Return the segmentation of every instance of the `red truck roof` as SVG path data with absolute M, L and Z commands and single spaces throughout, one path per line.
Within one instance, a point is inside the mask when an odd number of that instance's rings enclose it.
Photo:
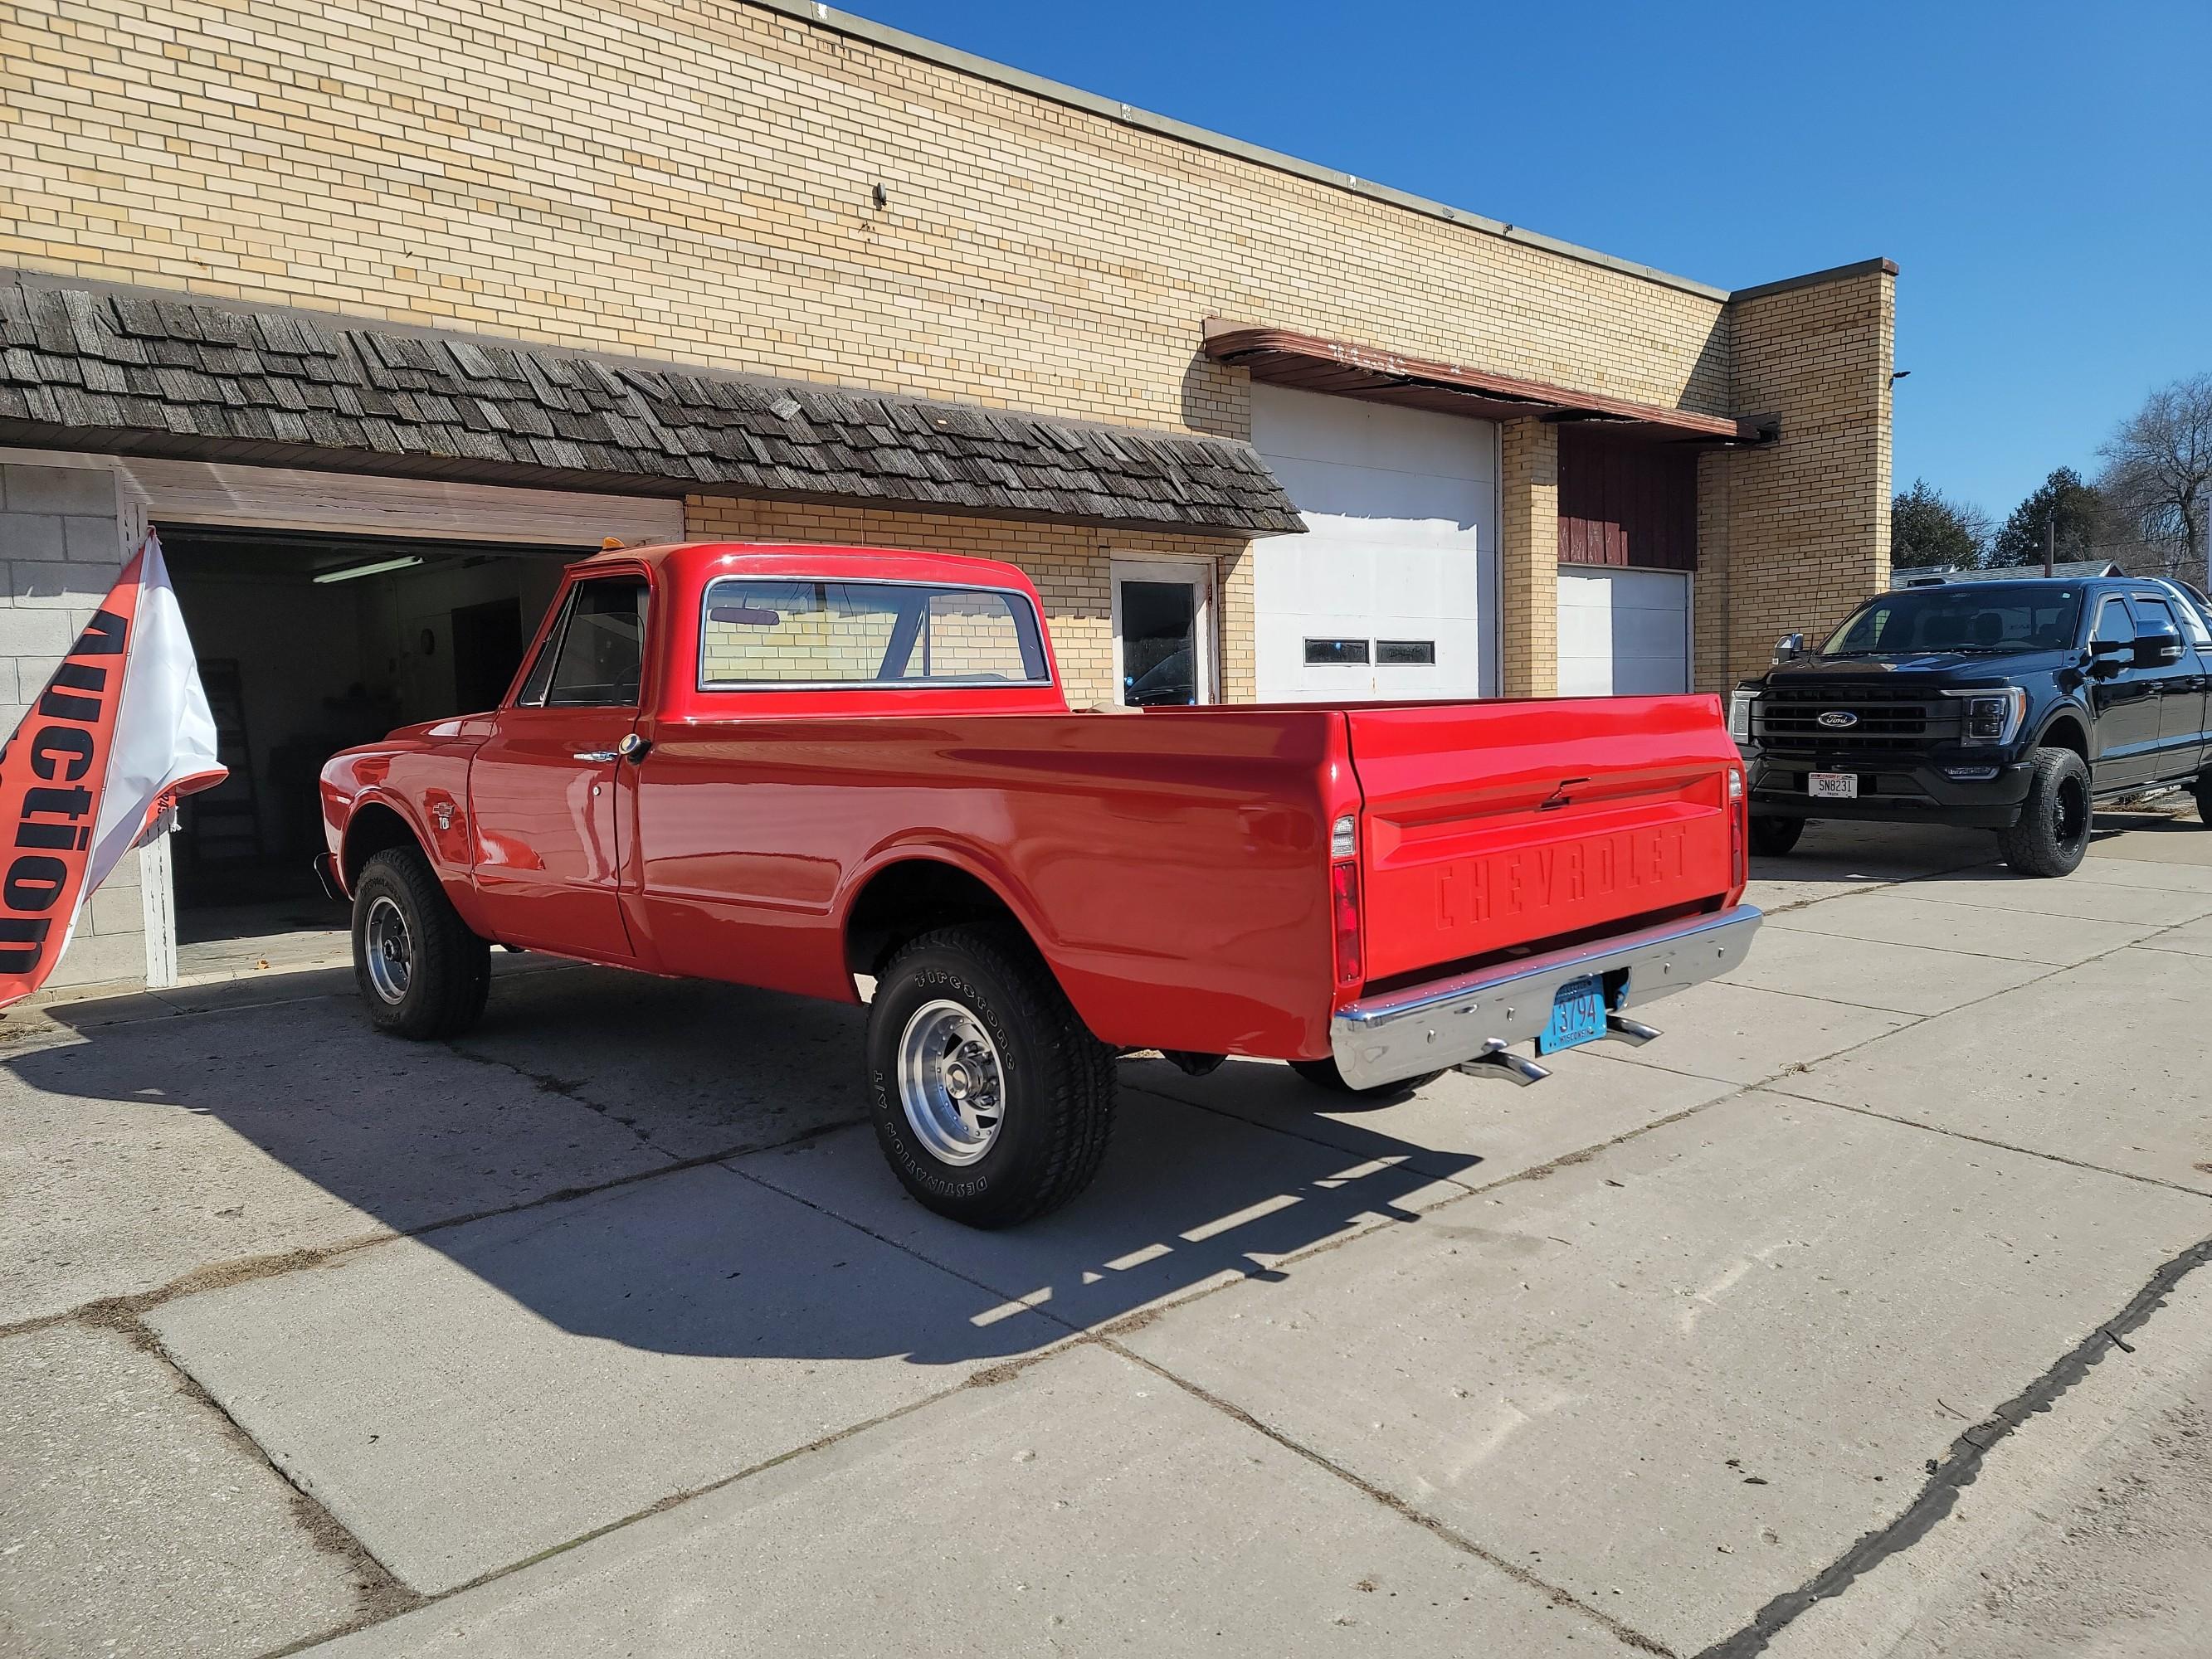
M 1034 586 L 1018 566 L 962 555 L 850 546 L 713 540 L 608 549 L 578 562 L 576 569 L 603 563 L 642 563 L 667 569 L 673 578 L 700 584 L 712 576 L 732 574 L 771 576 L 822 575 L 849 571 L 852 580 L 939 582 L 957 586 L 1009 588 L 1035 596 Z

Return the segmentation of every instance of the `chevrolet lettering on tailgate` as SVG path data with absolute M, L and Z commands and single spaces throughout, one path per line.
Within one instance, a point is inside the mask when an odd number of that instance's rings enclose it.
M 1443 931 L 1543 911 L 1566 914 L 1578 907 L 1638 890 L 1660 888 L 1686 878 L 1688 832 L 1682 825 L 1668 825 L 1540 848 L 1512 850 L 1444 866 L 1436 872 L 1437 925 Z

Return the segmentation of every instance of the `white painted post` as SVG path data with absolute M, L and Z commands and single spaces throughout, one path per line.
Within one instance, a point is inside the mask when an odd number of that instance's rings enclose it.
M 175 825 L 173 813 L 139 848 L 142 916 L 143 923 L 147 986 L 153 989 L 174 988 L 179 981 L 173 855 L 169 842 Z M 120 471 L 118 475 L 118 525 L 125 562 L 142 544 L 149 526 L 147 500 Z
M 173 988 L 180 982 L 173 877 L 173 863 L 170 844 L 174 828 L 173 821 L 164 824 L 140 849 L 141 892 L 145 943 L 147 985 L 151 989 Z

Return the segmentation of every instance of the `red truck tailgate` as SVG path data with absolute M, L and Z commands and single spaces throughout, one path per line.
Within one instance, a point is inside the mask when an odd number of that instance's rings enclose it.
M 1669 696 L 1348 709 L 1350 752 L 1364 799 L 1362 828 L 1365 976 L 1369 983 L 1733 894 L 1738 884 L 1728 774 L 1741 763 L 1714 697 Z

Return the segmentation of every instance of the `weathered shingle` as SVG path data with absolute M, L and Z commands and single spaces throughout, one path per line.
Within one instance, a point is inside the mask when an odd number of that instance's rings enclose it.
M 296 314 L 238 311 L 175 298 L 0 284 L 0 440 L 198 457 L 670 492 L 701 489 L 1236 532 L 1296 532 L 1303 526 L 1278 483 L 1248 445 L 1201 436 L 1106 428 L 849 389 L 624 364 L 514 344 L 320 325 Z

